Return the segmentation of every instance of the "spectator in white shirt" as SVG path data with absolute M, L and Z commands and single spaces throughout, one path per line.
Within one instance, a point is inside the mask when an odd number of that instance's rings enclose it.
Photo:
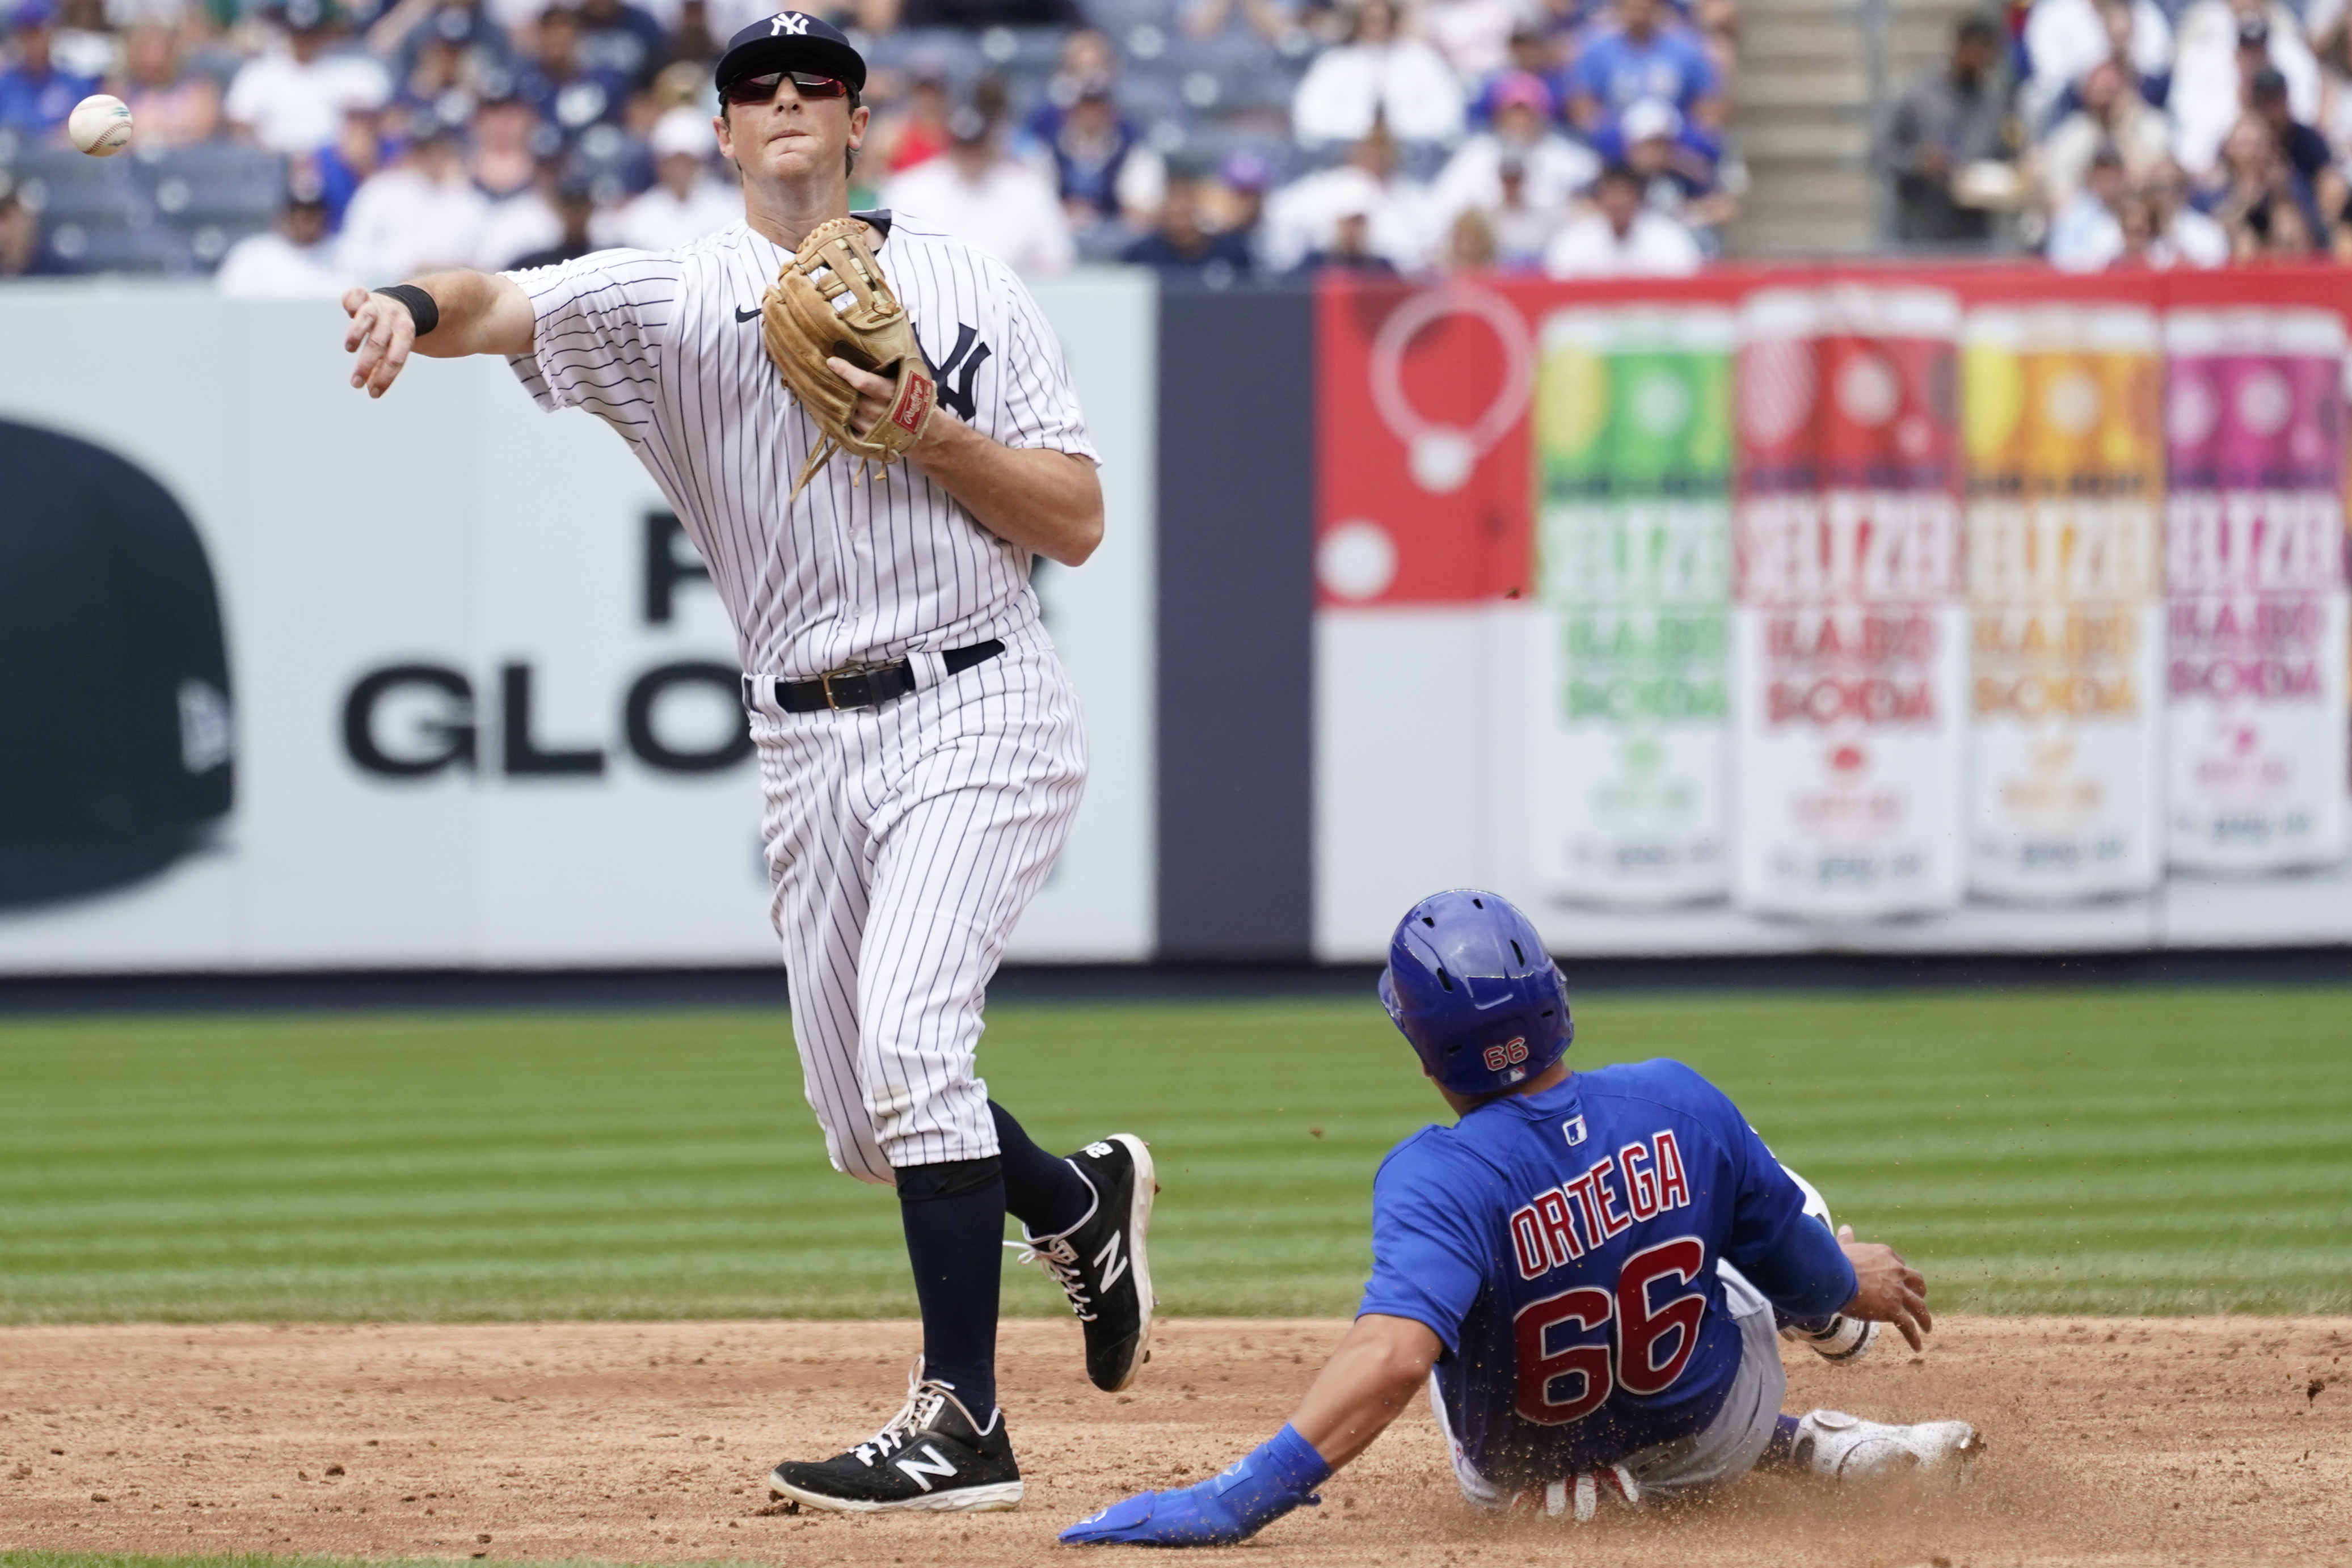
M 2266 65 L 2277 68 L 2286 84 L 2292 119 L 2306 125 L 2317 120 L 2320 109 L 2320 70 L 2293 12 L 2284 5 L 2258 0 L 2197 0 L 2180 16 L 2175 68 L 2168 106 L 2175 126 L 2173 154 L 2192 177 L 2201 178 L 2213 168 L 2222 144 L 2248 104 L 2246 89 L 2253 74 Z
M 2094 68 L 2114 58 L 2129 72 L 2133 84 L 2168 75 L 2172 68 L 2173 32 L 2163 10 L 2152 0 L 2034 0 L 2022 36 L 2031 76 L 2021 88 L 2021 108 L 2030 129 L 2041 127 L 2045 114 L 2068 86 L 2077 83 Z M 2122 50 L 2116 48 L 2118 31 L 2124 35 Z
M 1391 0 L 1360 0 L 1349 41 L 1328 49 L 1317 58 L 1295 91 L 1292 106 L 1293 132 L 1299 142 L 1309 147 L 1356 142 L 1370 134 L 1377 119 L 1391 135 L 1402 142 L 1453 143 L 1464 131 L 1465 100 L 1462 84 L 1442 55 L 1420 39 L 1399 36 L 1398 10 Z
M 1517 162 L 1523 174 L 1523 205 L 1530 210 L 1561 210 L 1594 179 L 1601 164 L 1591 149 L 1557 132 L 1553 96 L 1541 79 L 1526 72 L 1511 72 L 1496 83 L 1488 93 L 1494 114 L 1493 131 L 1469 136 L 1454 154 L 1433 184 L 1433 204 L 1437 221 L 1449 224 L 1464 211 L 1495 209 L 1502 198 L 1501 169 L 1506 160 Z
M 1397 175 L 1395 142 L 1380 129 L 1355 143 L 1345 164 L 1311 173 L 1270 193 L 1266 200 L 1260 244 L 1267 272 L 1294 271 L 1314 256 L 1335 257 L 1349 251 L 1339 236 L 1342 223 L 1355 219 L 1362 225 L 1362 243 L 1355 248 L 1378 257 L 1398 270 L 1418 270 L 1446 235 L 1446 224 L 1432 220 L 1426 190 Z
M 330 17 L 323 0 L 288 0 L 278 15 L 285 29 L 283 48 L 274 48 L 247 62 L 232 79 L 223 110 L 234 130 L 274 152 L 291 156 L 312 153 L 338 139 L 347 107 L 379 107 L 390 98 L 391 82 L 383 66 L 361 54 L 329 54 Z
M 341 267 L 336 247 L 328 238 L 328 209 L 322 185 L 314 174 L 299 164 L 289 182 L 274 229 L 242 238 L 228 248 L 214 276 L 215 288 L 225 296 L 249 299 L 337 299 L 357 280 Z
M 1076 259 L 1074 240 L 1052 180 L 1035 169 L 1004 157 L 992 116 L 967 105 L 950 115 L 950 151 L 898 174 L 883 190 L 887 206 L 928 222 L 1008 264 L 1026 277 L 1052 276 L 1068 270 Z
M 406 158 L 367 179 L 353 197 L 345 216 L 341 262 L 348 271 L 374 281 L 398 280 L 435 268 L 469 266 L 477 259 L 490 214 L 490 202 L 467 176 L 460 150 L 449 127 L 427 112 L 412 121 L 413 144 Z
M 2154 236 L 2149 247 L 2150 265 L 2160 267 L 2183 266 L 2203 268 L 2222 267 L 2230 262 L 2231 248 L 2228 232 L 2214 219 L 2189 204 L 2189 181 L 2178 164 L 2167 159 L 2149 174 L 2144 191 Z
M 1537 205 L 1528 198 L 1527 170 L 1515 157 L 1507 154 L 1498 170 L 1498 200 L 1480 212 L 1494 240 L 1494 264 L 1507 271 L 1540 272 L 1549 243 L 1570 216 L 1567 205 Z
M 1540 7 L 1524 5 L 1517 0 L 1422 0 L 1416 11 L 1420 31 L 1443 54 L 1464 82 L 1481 82 L 1510 64 L 1510 43 L 1515 28 Z
M 2114 149 L 2102 146 L 2092 158 L 2081 185 L 2052 212 L 2044 255 L 2053 267 L 2063 271 L 2086 272 L 2105 269 L 2126 253 L 2126 236 L 2116 211 L 2127 188 L 2123 161 Z
M 2113 60 L 2095 66 L 2081 80 L 2077 90 L 2083 106 L 2061 122 L 2045 138 L 2035 157 L 2039 183 L 2045 202 L 2053 210 L 2068 202 L 2081 186 L 2095 153 L 2104 146 L 2115 149 L 2131 183 L 2137 184 L 2168 159 L 2171 130 L 2163 114 L 2147 104 Z
M 520 258 L 559 244 L 564 234 L 564 220 L 556 199 L 556 168 L 552 160 L 543 163 L 532 184 L 491 205 L 478 237 L 473 267 L 484 272 L 513 269 Z
M 1643 176 L 1621 162 L 1604 168 L 1593 193 L 1594 210 L 1572 219 L 1551 241 L 1545 255 L 1546 270 L 1555 279 L 1634 276 L 1681 276 L 1698 271 L 1704 259 L 1698 243 L 1684 225 L 1645 205 Z
M 667 110 L 654 125 L 649 140 L 656 161 L 656 184 L 619 209 L 599 238 L 611 245 L 653 251 L 672 250 L 744 217 L 745 208 L 740 187 L 722 184 L 711 175 L 711 161 L 718 147 L 709 115 L 688 106 Z

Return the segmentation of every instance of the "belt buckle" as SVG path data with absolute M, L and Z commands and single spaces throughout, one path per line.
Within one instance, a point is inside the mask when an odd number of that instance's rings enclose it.
M 853 665 L 822 674 L 819 679 L 829 710 L 837 711 L 842 710 L 843 703 L 835 693 L 834 684 L 836 679 L 858 679 L 862 680 L 869 677 L 873 667 L 866 665 Z M 853 700 L 847 705 L 853 709 L 872 705 L 870 686 L 865 693 L 865 700 Z

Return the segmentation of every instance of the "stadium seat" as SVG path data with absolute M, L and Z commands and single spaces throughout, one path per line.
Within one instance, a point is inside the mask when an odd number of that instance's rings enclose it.
M 190 230 L 218 223 L 246 228 L 267 226 L 277 210 L 285 179 L 282 161 L 261 149 L 232 144 L 209 144 L 168 151 L 140 159 L 136 165 L 158 208 L 174 226 Z
M 127 225 L 137 216 L 152 216 L 152 205 L 122 161 L 92 159 L 71 148 L 42 147 L 21 151 L 12 164 L 20 196 L 26 206 L 40 211 L 46 224 Z
M 185 274 L 196 269 L 193 247 L 187 236 L 168 225 L 152 222 L 136 226 L 68 221 L 53 224 L 49 231 L 50 243 L 58 253 L 84 273 Z

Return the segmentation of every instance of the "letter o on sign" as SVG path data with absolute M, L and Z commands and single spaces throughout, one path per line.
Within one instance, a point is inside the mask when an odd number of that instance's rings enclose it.
M 686 661 L 656 667 L 641 675 L 629 689 L 625 707 L 625 735 L 631 751 L 647 765 L 666 772 L 697 773 L 723 771 L 749 758 L 755 748 L 741 712 L 740 675 L 732 668 L 705 661 Z M 715 690 L 735 714 L 735 721 L 717 744 L 698 749 L 681 748 L 666 742 L 656 729 L 654 714 L 666 697 L 681 689 L 700 686 Z

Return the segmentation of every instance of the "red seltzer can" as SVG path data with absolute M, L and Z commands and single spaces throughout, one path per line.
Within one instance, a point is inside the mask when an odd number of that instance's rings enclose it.
M 1955 909 L 1963 891 L 1968 658 L 1957 408 L 1958 300 L 1939 289 L 1853 285 L 1759 291 L 1744 308 L 1738 379 L 1740 452 L 1736 505 L 1733 638 L 1734 903 L 1753 912 L 1836 921 Z

